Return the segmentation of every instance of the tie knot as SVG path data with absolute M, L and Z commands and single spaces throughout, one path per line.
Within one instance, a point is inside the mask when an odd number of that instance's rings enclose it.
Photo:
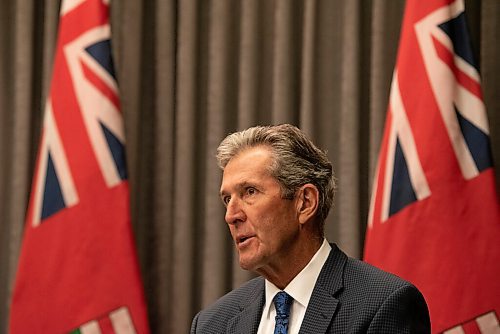
M 280 292 L 276 294 L 273 300 L 276 310 L 276 317 L 287 318 L 289 318 L 288 317 L 290 313 L 290 308 L 293 301 L 293 298 L 285 292 L 284 291 L 280 291 Z

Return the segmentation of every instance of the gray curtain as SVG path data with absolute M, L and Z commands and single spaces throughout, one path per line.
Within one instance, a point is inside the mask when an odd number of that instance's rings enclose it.
M 239 269 L 223 217 L 224 212 L 217 195 L 221 176 L 214 159 L 215 148 L 226 134 L 252 125 L 289 122 L 300 126 L 327 152 L 334 164 L 339 185 L 336 201 L 327 223 L 326 236 L 354 257 L 361 257 L 370 190 L 384 123 L 390 84 L 396 54 L 404 1 L 364 0 L 219 0 L 207 1 L 185 0 L 154 0 L 112 1 L 113 48 L 125 120 L 133 223 L 153 333 L 187 333 L 193 314 L 253 275 Z M 0 2 L 0 206 L 0 332 L 6 332 L 9 307 L 40 132 L 43 107 L 50 79 L 60 0 L 18 0 Z M 476 55 L 481 65 L 484 95 L 489 115 L 494 159 L 500 166 L 500 101 L 497 97 L 500 84 L 500 48 L 497 38 L 500 31 L 500 3 L 496 0 L 470 1 L 466 5 Z

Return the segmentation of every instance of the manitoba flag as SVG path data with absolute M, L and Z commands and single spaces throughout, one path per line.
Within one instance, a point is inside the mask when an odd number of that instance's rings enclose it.
M 12 300 L 9 329 L 11 333 L 78 333 L 82 327 L 82 333 L 148 333 L 147 315 L 130 222 L 128 186 L 124 152 L 124 129 L 110 47 L 109 3 L 103 0 L 63 0 L 61 5 L 59 28 L 51 86 L 45 109 L 41 138 L 16 280 Z
M 364 257 L 366 261 L 411 281 L 423 292 L 430 310 L 433 333 L 500 333 L 498 320 L 500 312 L 500 209 L 495 186 L 490 149 L 489 129 L 481 91 L 478 69 L 472 55 L 466 24 L 463 0 L 407 0 L 396 67 L 394 72 L 384 135 L 373 190 L 367 231 Z

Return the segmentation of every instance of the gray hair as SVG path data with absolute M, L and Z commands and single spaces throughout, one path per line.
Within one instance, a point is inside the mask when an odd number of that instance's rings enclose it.
M 217 150 L 217 158 L 219 167 L 223 170 L 232 158 L 245 149 L 262 145 L 270 148 L 273 154 L 273 162 L 270 167 L 270 173 L 280 184 L 283 198 L 293 199 L 297 190 L 303 185 L 309 183 L 314 185 L 318 188 L 319 194 L 318 210 L 316 215 L 319 220 L 319 231 L 323 236 L 324 222 L 332 205 L 336 185 L 334 177 L 332 165 L 324 151 L 320 149 L 298 128 L 289 124 L 269 126 L 255 126 L 242 131 L 230 134 L 221 142 Z

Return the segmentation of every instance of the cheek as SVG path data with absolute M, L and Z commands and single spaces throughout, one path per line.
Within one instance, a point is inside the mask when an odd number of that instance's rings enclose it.
M 293 229 L 293 226 L 296 225 L 296 220 L 291 203 L 283 203 L 281 199 L 274 201 L 270 201 L 263 205 L 253 207 L 246 210 L 248 221 L 254 231 L 259 235 L 260 239 L 270 241 L 276 238 L 276 233 L 281 233 Z M 230 226 L 231 229 L 234 226 Z
M 258 227 L 262 232 L 266 232 L 267 239 L 272 239 L 277 237 L 277 233 L 281 233 L 286 230 L 290 229 L 292 223 L 290 215 L 288 211 L 282 208 L 274 206 L 274 207 L 269 208 L 267 214 L 261 215 L 258 218 Z
M 290 206 L 283 206 L 275 209 L 274 213 L 273 226 L 276 233 L 292 233 L 299 228 L 299 223 L 297 217 L 294 212 Z

